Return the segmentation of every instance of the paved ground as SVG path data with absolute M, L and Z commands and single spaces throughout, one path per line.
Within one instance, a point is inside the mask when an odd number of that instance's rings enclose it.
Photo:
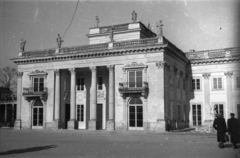
M 216 136 L 212 134 L 199 134 L 187 132 L 177 133 L 165 133 L 135 132 L 119 132 L 97 131 L 78 130 L 74 131 L 64 130 L 22 130 L 0 129 L 0 157 L 35 158 L 93 158 L 97 157 L 102 158 L 135 158 L 182 158 L 236 158 L 236 154 L 240 154 L 240 144 L 238 144 L 238 149 L 233 149 L 229 142 L 224 149 L 220 149 L 217 147 Z

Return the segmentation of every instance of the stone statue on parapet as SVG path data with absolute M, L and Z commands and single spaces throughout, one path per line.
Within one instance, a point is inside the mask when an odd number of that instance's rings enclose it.
M 151 26 L 149 22 L 147 27 L 150 31 L 151 30 Z
M 21 45 L 20 43 L 21 48 L 21 52 L 24 52 L 26 41 L 26 40 L 21 39 Z
M 110 42 L 113 42 L 113 38 L 114 30 L 114 26 L 113 26 L 110 28 L 109 35 Z
M 161 36 L 163 36 L 163 33 L 162 26 L 165 26 L 162 24 L 162 20 L 159 20 L 159 23 L 156 23 L 157 30 L 159 38 Z
M 57 42 L 58 47 L 60 50 L 62 42 L 64 42 L 64 41 L 61 37 L 59 33 L 57 36 L 56 42 L 57 40 Z
M 137 21 L 137 12 L 136 14 L 135 9 L 132 13 L 132 21 L 135 22 Z
M 95 26 L 95 27 L 99 27 L 100 20 L 99 19 L 97 15 L 95 18 L 95 23 L 96 21 Z

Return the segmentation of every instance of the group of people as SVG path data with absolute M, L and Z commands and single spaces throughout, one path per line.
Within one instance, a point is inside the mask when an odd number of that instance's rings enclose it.
M 222 115 L 223 114 L 217 114 L 217 116 L 214 121 L 213 126 L 217 131 L 217 141 L 219 142 L 218 146 L 220 147 L 218 148 L 224 148 L 224 144 L 227 140 L 226 141 L 226 137 L 228 137 L 227 133 L 229 134 L 231 143 L 232 143 L 234 149 L 238 148 L 237 147 L 237 143 L 239 143 L 240 136 L 240 125 L 239 120 L 234 117 L 235 115 L 236 114 L 232 113 L 229 115 L 232 117 L 227 120 L 227 126 L 225 120 Z

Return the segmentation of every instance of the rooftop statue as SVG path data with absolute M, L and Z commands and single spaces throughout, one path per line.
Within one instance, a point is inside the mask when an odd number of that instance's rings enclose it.
M 62 42 L 64 42 L 64 39 L 63 41 L 60 35 L 61 34 L 58 34 L 57 37 L 56 41 L 57 41 L 58 48 L 62 48 L 61 47 Z
M 21 48 L 21 52 L 24 52 L 26 41 L 26 40 L 21 39 L 21 45 L 20 43 Z
M 114 27 L 113 25 L 110 29 L 109 34 L 110 42 L 113 42 L 113 37 L 114 31 Z
M 147 27 L 150 31 L 151 30 L 151 26 L 149 22 Z
M 99 19 L 97 15 L 95 18 L 95 23 L 96 21 L 95 27 L 99 27 L 100 20 Z
M 163 36 L 162 26 L 165 26 L 162 24 L 162 20 L 159 20 L 159 23 L 156 23 L 157 30 L 158 34 L 158 36 Z
M 132 13 L 132 21 L 135 22 L 137 21 L 137 12 L 136 14 L 135 9 Z

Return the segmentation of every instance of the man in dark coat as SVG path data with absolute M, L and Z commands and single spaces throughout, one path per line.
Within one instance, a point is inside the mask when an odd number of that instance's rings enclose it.
M 224 144 L 222 144 L 226 142 L 225 139 L 225 135 L 227 131 L 226 123 L 225 120 L 221 114 L 219 114 L 218 113 L 217 118 L 215 118 L 213 125 L 214 129 L 217 130 L 217 140 L 219 143 L 219 145 L 217 145 L 221 148 L 224 148 Z
M 236 145 L 239 141 L 239 132 L 240 124 L 238 120 L 239 119 L 234 118 L 234 115 L 236 114 L 232 113 L 229 115 L 231 116 L 230 120 L 229 118 L 227 122 L 228 126 L 228 132 L 230 136 L 231 144 L 232 142 L 234 150 L 236 147 L 237 149 L 237 145 Z

